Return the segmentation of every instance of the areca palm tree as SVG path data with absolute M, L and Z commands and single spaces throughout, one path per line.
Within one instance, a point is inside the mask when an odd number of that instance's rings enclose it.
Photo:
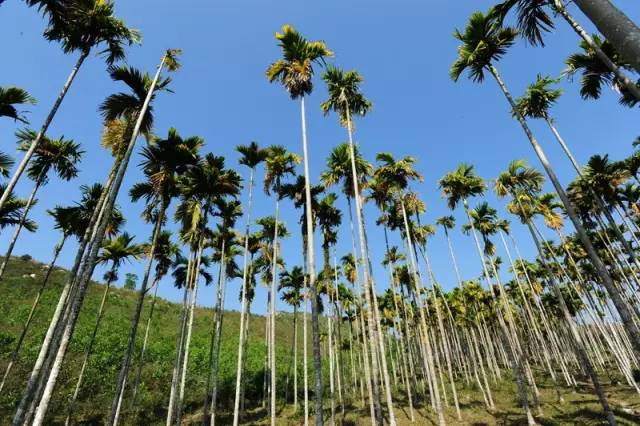
M 31 142 L 23 158 L 16 169 L 0 199 L 1 209 L 17 183 L 47 131 L 75 78 L 85 60 L 94 49 L 105 47 L 99 54 L 105 56 L 106 64 L 111 65 L 125 57 L 125 46 L 140 42 L 140 35 L 138 31 L 128 28 L 122 20 L 114 16 L 114 5 L 112 1 L 96 0 L 65 1 L 55 2 L 29 0 L 28 5 L 37 6 L 48 18 L 48 26 L 43 34 L 47 40 L 60 42 L 64 53 L 73 53 L 78 52 L 79 56 L 67 79 L 39 131 Z
M 510 106 L 516 118 L 526 134 L 537 156 L 541 162 L 582 242 L 596 271 L 620 315 L 634 348 L 636 355 L 640 353 L 640 331 L 633 321 L 629 308 L 616 287 L 606 267 L 597 253 L 576 212 L 573 205 L 567 196 L 545 154 L 529 127 L 524 117 L 518 112 L 516 104 L 494 64 L 505 54 L 507 50 L 514 42 L 517 34 L 514 29 L 502 27 L 496 17 L 492 9 L 486 14 L 477 11 L 472 15 L 464 32 L 456 31 L 455 36 L 461 43 L 458 50 L 458 57 L 451 67 L 450 76 L 455 82 L 467 70 L 473 82 L 482 82 L 487 71 L 494 77 Z
M 316 213 L 318 209 L 318 198 L 324 191 L 323 185 L 312 185 L 310 191 L 310 198 L 307 203 L 306 188 L 306 179 L 303 175 L 298 175 L 294 183 L 286 183 L 282 185 L 281 190 L 283 197 L 288 198 L 292 200 L 296 209 L 303 209 L 298 223 L 301 225 L 302 243 L 302 250 L 304 262 L 303 267 L 303 271 L 307 274 L 308 258 L 307 224 L 306 205 L 310 204 L 313 218 L 312 225 L 314 231 L 317 223 L 316 217 Z M 302 301 L 303 305 L 303 369 L 304 391 L 304 418 L 305 424 L 308 424 L 309 409 L 308 398 L 308 358 L 307 354 L 308 348 L 307 318 L 309 293 L 307 290 L 308 282 L 308 278 L 305 284 L 305 299 Z
M 0 209 L 0 229 L 3 229 L 7 227 L 19 225 L 23 223 L 23 227 L 30 232 L 33 232 L 37 229 L 37 225 L 35 221 L 28 219 L 23 222 L 22 218 L 26 207 L 28 203 L 27 200 L 17 198 L 13 192 L 12 193 L 8 200 Z M 0 185 L 0 190 L 5 189 L 7 185 Z
M 279 291 L 283 291 L 281 299 L 294 308 L 293 317 L 293 339 L 292 344 L 293 360 L 293 388 L 294 410 L 297 410 L 298 404 L 298 382 L 297 377 L 298 363 L 297 361 L 298 357 L 297 350 L 298 332 L 297 325 L 298 309 L 304 297 L 305 284 L 306 278 L 302 267 L 296 266 L 287 271 L 281 271 L 280 276 Z
M 536 0 L 507 0 L 495 7 L 495 11 L 502 20 L 511 9 L 515 8 L 517 12 L 517 26 L 527 41 L 534 45 L 544 45 L 543 34 L 554 29 L 553 17 L 548 13 L 547 8 L 551 9 L 552 15 L 560 15 L 578 35 L 581 39 L 581 47 L 590 53 L 593 74 L 585 75 L 583 82 L 583 90 L 586 88 L 585 83 L 589 81 L 594 82 L 604 75 L 607 80 L 615 80 L 623 89 L 627 93 L 623 97 L 631 100 L 640 101 L 640 87 L 625 74 L 623 70 L 632 68 L 631 63 L 623 60 L 610 43 L 603 44 L 598 35 L 590 36 L 585 30 L 569 12 L 561 0 L 540 1 Z M 576 3 L 589 3 L 608 2 L 608 0 L 580 0 Z M 584 96 L 589 97 L 584 91 L 580 93 Z
M 362 189 L 359 185 L 360 179 L 356 163 L 356 154 L 353 139 L 353 116 L 364 116 L 371 110 L 372 104 L 362 93 L 360 86 L 364 79 L 357 71 L 353 70 L 345 72 L 337 67 L 328 67 L 322 78 L 327 85 L 329 98 L 321 104 L 321 109 L 326 115 L 331 111 L 337 112 L 341 125 L 346 126 L 349 139 L 349 151 L 351 174 L 351 182 L 356 203 L 356 214 L 360 244 L 361 257 L 365 263 L 364 274 L 364 289 L 367 300 L 372 300 L 372 305 L 368 311 L 371 352 L 372 378 L 374 405 L 374 415 L 378 424 L 382 423 L 382 415 L 380 403 L 380 394 L 377 381 L 377 351 L 384 355 L 384 344 L 379 321 L 373 322 L 373 315 L 380 315 L 377 306 L 377 297 L 367 260 L 368 253 L 360 193 Z M 380 363 L 382 367 L 383 373 L 387 409 L 391 424 L 395 425 L 395 417 L 389 379 L 385 357 L 381 355 Z M 377 331 L 377 345 L 373 332 Z
M 129 137 L 122 150 L 107 181 L 102 196 L 101 207 L 94 212 L 92 223 L 87 229 L 78 251 L 70 279 L 63 289 L 63 294 L 68 294 L 72 287 L 77 289 L 65 308 L 70 313 L 63 318 L 63 324 L 57 327 L 60 316 L 56 315 L 50 326 L 50 330 L 60 329 L 61 338 L 55 340 L 56 352 L 51 368 L 42 370 L 48 345 L 43 345 L 27 385 L 25 393 L 14 418 L 16 426 L 22 421 L 26 412 L 26 407 L 34 396 L 34 391 L 42 371 L 47 371 L 46 385 L 34 416 L 34 424 L 39 425 L 44 419 L 54 387 L 74 329 L 98 255 L 99 250 L 109 222 L 108 217 L 114 206 L 136 142 L 144 123 L 150 125 L 150 118 L 147 113 L 155 92 L 167 84 L 159 84 L 162 70 L 174 71 L 180 68 L 176 58 L 180 51 L 175 49 L 169 49 L 163 54 L 154 77 L 145 79 L 142 87 L 145 93 L 143 103 L 133 110 L 124 107 L 115 117 L 126 117 L 128 121 L 135 122 Z M 116 398 L 112 406 L 111 425 L 116 422 L 121 399 Z M 121 392 L 121 384 L 125 382 L 123 377 L 119 377 L 117 391 Z M 109 110 L 118 109 L 113 105 Z
M 109 291 L 113 282 L 118 279 L 118 271 L 122 264 L 128 261 L 137 260 L 141 257 L 144 251 L 144 246 L 137 244 L 133 244 L 134 237 L 125 232 L 115 238 L 105 241 L 98 259 L 99 263 L 104 264 L 111 263 L 111 268 L 104 274 L 105 282 L 104 289 L 101 301 L 96 316 L 95 324 L 85 351 L 83 361 L 78 376 L 74 390 L 69 402 L 65 425 L 69 424 L 75 403 L 80 391 L 83 382 L 84 376 L 93 347 L 104 312 Z
M 311 199 L 311 187 L 307 140 L 305 104 L 305 96 L 311 94 L 313 87 L 314 64 L 322 66 L 326 57 L 333 57 L 333 52 L 321 41 L 310 41 L 305 38 L 290 25 L 283 25 L 282 32 L 275 35 L 283 54 L 283 58 L 270 65 L 266 72 L 267 78 L 270 82 L 280 82 L 287 91 L 292 99 L 300 99 L 304 172 L 306 181 L 305 190 L 307 199 Z M 312 328 L 315 375 L 316 401 L 316 425 L 323 425 L 323 415 L 322 402 L 323 394 L 318 309 L 316 302 L 317 293 L 315 271 L 315 256 L 311 207 L 308 203 L 306 207 L 307 227 L 307 237 L 309 269 L 309 282 L 312 311 Z M 272 424 L 275 424 L 275 414 L 272 410 Z M 305 426 L 307 421 L 305 415 Z
M 567 68 L 565 72 L 570 78 L 579 73 L 583 74 L 580 81 L 580 93 L 583 99 L 599 99 L 602 93 L 602 88 L 606 85 L 620 92 L 619 103 L 630 107 L 637 105 L 640 101 L 640 86 L 632 81 L 619 70 L 629 68 L 630 64 L 617 53 L 609 41 L 601 39 L 598 35 L 593 35 L 591 44 L 583 41 L 579 45 L 581 51 L 570 55 L 566 60 Z M 614 69 L 608 65 L 610 63 L 614 64 Z M 605 55 L 607 59 L 603 60 L 601 55 Z
M 163 277 L 167 275 L 175 261 L 182 256 L 180 246 L 172 241 L 172 232 L 165 230 L 158 235 L 155 249 L 153 255 L 155 258 L 155 267 L 153 283 L 148 289 L 155 288 L 147 320 L 143 342 L 140 352 L 137 371 L 132 393 L 132 406 L 136 407 L 136 400 L 138 389 L 140 384 L 150 330 L 160 281 Z M 151 244 L 145 245 L 145 255 L 151 256 Z
M 189 310 L 189 316 L 186 339 L 184 343 L 184 355 L 182 359 L 182 369 L 174 370 L 174 380 L 172 384 L 169 407 L 167 418 L 167 424 L 172 424 L 175 406 L 177 400 L 176 420 L 179 424 L 182 415 L 184 400 L 184 392 L 189 356 L 190 343 L 198 284 L 197 273 L 207 239 L 211 236 L 211 232 L 208 226 L 210 216 L 214 215 L 216 203 L 227 197 L 237 198 L 241 188 L 241 178 L 235 171 L 226 168 L 224 158 L 208 153 L 196 166 L 189 168 L 180 180 L 179 187 L 181 202 L 176 211 L 176 217 L 182 224 L 181 236 L 183 240 L 190 245 L 191 253 L 189 262 L 194 264 L 189 268 L 194 270 L 195 275 L 191 277 L 193 293 Z M 177 373 L 181 373 L 179 397 L 176 393 Z M 177 361 L 182 355 L 182 347 L 179 342 Z
M 34 105 L 36 102 L 35 98 L 30 95 L 26 90 L 16 87 L 10 86 L 8 87 L 0 87 L 0 117 L 7 117 L 25 124 L 29 123 L 28 122 L 25 117 L 23 112 L 18 110 L 16 106 L 19 105 L 29 104 Z
M 482 264 L 484 277 L 488 285 L 492 285 L 491 274 L 488 269 L 484 257 L 488 247 L 485 243 L 485 251 L 482 250 L 478 237 L 476 227 L 477 220 L 474 220 L 471 209 L 468 204 L 468 198 L 484 194 L 486 186 L 483 180 L 475 174 L 473 166 L 461 163 L 455 171 L 447 173 L 440 181 L 439 185 L 450 209 L 455 209 L 462 202 L 468 221 L 468 228 L 474 239 L 477 251 Z M 528 424 L 536 424 L 530 410 L 527 397 L 527 392 L 522 378 L 521 369 L 520 357 L 517 353 L 516 348 L 510 342 L 509 349 L 511 364 L 515 374 L 522 406 L 526 413 Z M 505 340 L 509 341 L 509 331 L 504 324 L 504 320 L 500 322 Z M 484 233 L 492 232 L 492 228 L 487 228 Z M 483 234 L 483 239 L 488 242 L 485 234 Z M 492 223 L 487 223 L 487 227 L 492 227 Z
M 237 235 L 233 229 L 237 220 L 242 214 L 241 201 L 218 199 L 216 203 L 217 210 L 215 214 L 220 218 L 220 222 L 217 226 L 217 231 L 212 236 L 210 244 L 215 250 L 213 260 L 219 263 L 218 287 L 216 294 L 216 302 L 214 310 L 214 317 L 211 340 L 209 360 L 209 370 L 206 389 L 204 412 L 209 408 L 210 376 L 212 369 L 214 376 L 213 389 L 211 393 L 211 424 L 215 424 L 215 413 L 216 415 L 219 377 L 219 362 L 221 346 L 221 337 L 227 281 L 239 275 L 238 268 L 234 258 L 240 253 Z
M 21 222 L 15 230 L 0 267 L 0 280 L 3 275 L 7 264 L 12 253 L 25 221 L 39 189 L 49 181 L 48 173 L 52 170 L 63 180 L 69 181 L 78 175 L 78 165 L 84 152 L 80 149 L 80 145 L 71 140 L 67 140 L 62 137 L 58 139 L 50 139 L 45 136 L 36 150 L 32 161 L 27 170 L 27 175 L 35 183 L 25 206 Z M 25 151 L 29 143 L 35 136 L 35 132 L 30 130 L 22 130 L 17 133 L 20 150 Z
M 238 426 L 240 418 L 240 393 L 242 381 L 243 366 L 243 358 L 245 341 L 243 337 L 245 328 L 247 301 L 248 272 L 250 267 L 249 252 L 249 245 L 251 233 L 251 212 L 253 201 L 253 191 L 256 168 L 261 163 L 265 161 L 268 153 L 266 149 L 261 149 L 254 140 L 248 145 L 240 145 L 235 148 L 241 155 L 240 164 L 247 166 L 250 170 L 248 190 L 248 199 L 246 213 L 246 220 L 244 240 L 243 267 L 241 298 L 240 327 L 240 334 L 237 365 L 235 394 L 234 405 L 234 415 L 233 426 Z
M 298 156 L 287 151 L 283 146 L 274 145 L 267 148 L 267 156 L 265 162 L 266 171 L 265 175 L 264 186 L 265 192 L 269 195 L 273 192 L 276 198 L 275 214 L 274 218 L 275 220 L 273 240 L 273 246 L 269 312 L 270 316 L 270 364 L 269 368 L 271 377 L 270 411 L 272 424 L 275 424 L 276 396 L 275 328 L 276 302 L 276 285 L 278 249 L 279 245 L 278 240 L 280 199 L 283 197 L 281 190 L 282 179 L 289 175 L 294 175 L 296 165 L 300 160 Z
M 507 171 L 503 172 L 496 180 L 495 190 L 498 196 L 503 197 L 508 194 L 513 197 L 515 204 L 511 209 L 513 213 L 517 214 L 528 227 L 539 254 L 539 258 L 548 275 L 547 279 L 560 306 L 560 310 L 570 330 L 574 348 L 582 366 L 590 377 L 605 414 L 610 425 L 616 425 L 615 417 L 609 405 L 607 397 L 602 388 L 595 369 L 586 351 L 585 343 L 570 312 L 560 287 L 552 273 L 549 265 L 545 258 L 539 239 L 534 231 L 535 225 L 532 220 L 536 213 L 543 215 L 546 224 L 550 227 L 557 230 L 562 227 L 562 216 L 553 211 L 562 206 L 555 200 L 555 194 L 545 194 L 537 196 L 542 184 L 542 175 L 534 169 L 529 167 L 523 160 L 512 162 Z
M 142 215 L 149 221 L 154 223 L 148 255 L 135 309 L 131 323 L 128 346 L 124 354 L 121 369 L 121 374 L 117 383 L 115 400 L 121 400 L 124 389 L 124 384 L 133 354 L 135 339 L 148 287 L 152 265 L 156 259 L 155 252 L 158 240 L 162 232 L 166 216 L 166 211 L 172 201 L 178 194 L 178 179 L 186 172 L 189 167 L 195 165 L 199 159 L 199 151 L 204 142 L 202 138 L 196 136 L 183 139 L 174 128 L 170 128 L 166 139 L 155 137 L 142 151 L 143 160 L 141 166 L 147 180 L 134 185 L 129 192 L 133 202 L 144 198 L 147 204 Z

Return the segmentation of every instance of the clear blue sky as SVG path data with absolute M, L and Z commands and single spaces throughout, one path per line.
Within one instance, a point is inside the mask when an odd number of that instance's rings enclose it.
M 491 1 L 399 1 L 393 3 L 363 0 L 310 2 L 292 1 L 161 1 L 116 1 L 117 14 L 143 33 L 143 45 L 129 49 L 128 64 L 151 72 L 165 48 L 183 48 L 182 68 L 174 77 L 174 95 L 161 94 L 156 103 L 156 132 L 161 135 L 174 126 L 183 136 L 200 135 L 206 139 L 206 150 L 227 157 L 229 165 L 237 165 L 236 145 L 255 140 L 263 145 L 281 144 L 301 154 L 299 103 L 292 102 L 281 87 L 267 83 L 263 71 L 281 54 L 272 35 L 285 23 L 292 24 L 310 39 L 323 39 L 336 53 L 335 64 L 345 68 L 357 68 L 366 79 L 363 89 L 375 106 L 370 115 L 357 123 L 356 137 L 366 158 L 373 161 L 377 152 L 390 151 L 397 156 L 412 155 L 418 159 L 417 169 L 425 175 L 425 182 L 414 186 L 429 206 L 425 223 L 449 212 L 437 189 L 437 179 L 463 161 L 476 165 L 479 175 L 491 180 L 515 158 L 525 158 L 539 166 L 520 126 L 510 118 L 506 102 L 493 80 L 478 86 L 463 78 L 457 85 L 448 78 L 448 69 L 456 54 L 457 42 L 451 35 L 454 28 L 462 28 L 471 12 L 491 6 Z M 57 204 L 67 205 L 78 199 L 80 185 L 103 181 L 111 164 L 111 156 L 100 147 L 101 121 L 96 108 L 106 96 L 123 88 L 109 80 L 103 60 L 93 57 L 86 62 L 48 133 L 54 138 L 62 134 L 81 143 L 87 152 L 78 179 L 64 184 L 54 178 L 42 191 L 32 216 L 40 225 L 38 232 L 22 236 L 13 254 L 27 254 L 48 263 L 53 245 L 59 239 L 45 210 Z M 0 84 L 24 87 L 40 101 L 28 114 L 34 128 L 40 125 L 77 57 L 63 54 L 57 45 L 41 38 L 45 22 L 21 1 L 11 0 L 0 6 L 0 38 L 4 47 Z M 553 111 L 559 129 L 582 163 L 594 153 L 609 153 L 614 160 L 630 154 L 632 141 L 639 133 L 637 112 L 618 106 L 616 94 L 606 89 L 601 100 L 585 102 L 579 99 L 578 82 L 562 82 L 565 94 Z M 547 48 L 529 48 L 520 41 L 498 65 L 513 94 L 519 95 L 538 73 L 560 75 L 566 57 L 577 50 L 578 38 L 564 22 L 557 21 L 557 31 L 547 37 Z M 327 95 L 319 79 L 307 105 L 312 176 L 316 182 L 325 165 L 325 159 L 333 146 L 347 139 L 335 117 L 323 118 L 318 105 Z M 130 168 L 118 201 L 127 216 L 126 229 L 141 242 L 147 239 L 152 229 L 139 218 L 143 205 L 128 202 L 128 188 L 143 178 L 134 166 Z M 376 209 L 368 206 L 366 210 L 378 292 L 387 286 L 387 272 L 379 266 L 385 248 L 381 230 L 374 228 Z M 447 289 L 454 285 L 454 277 L 444 238 L 440 233 L 429 243 L 436 276 Z M 287 266 L 302 264 L 297 210 L 285 201 L 282 217 L 296 234 L 282 244 Z M 568 182 L 574 174 L 543 123 L 531 123 L 563 182 Z M 471 239 L 456 231 L 453 236 L 464 278 L 477 277 L 481 270 Z M 6 120 L 0 122 L 1 150 L 14 154 L 16 124 Z M 274 201 L 259 192 L 254 215 L 273 214 Z M 526 230 L 514 223 L 514 233 L 526 255 L 534 255 Z M 339 257 L 351 250 L 346 212 L 338 250 Z M 616 0 L 617 4 L 638 23 L 640 7 L 632 0 Z M 239 280 L 229 283 L 226 307 L 237 310 Z M 174 301 L 180 298 L 169 277 L 161 283 L 160 295 Z M 75 256 L 75 246 L 67 245 L 59 262 L 68 267 Z M 253 308 L 257 312 L 265 312 L 265 289 L 259 289 Z M 199 302 L 205 306 L 214 303 L 213 287 L 200 292 Z M 127 271 L 142 275 L 142 261 L 121 268 L 121 283 Z M 33 184 L 24 178 L 16 190 L 25 197 Z M 4 252 L 12 231 L 5 230 L 0 237 L 0 249 Z M 585 17 L 571 7 L 577 19 L 593 32 Z M 489 194 L 488 200 L 504 214 L 503 204 Z M 136 166 L 141 158 L 137 154 L 130 165 Z M 459 226 L 462 222 L 461 212 L 456 212 Z M 104 270 L 97 270 L 95 277 L 100 278 Z M 338 205 L 347 208 L 343 197 Z

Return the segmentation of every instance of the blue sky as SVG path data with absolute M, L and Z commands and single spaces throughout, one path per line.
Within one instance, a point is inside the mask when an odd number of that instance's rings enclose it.
M 431 222 L 448 211 L 436 185 L 440 177 L 463 161 L 475 165 L 479 174 L 488 180 L 496 177 L 512 159 L 525 158 L 538 168 L 538 163 L 519 125 L 510 118 L 506 102 L 493 80 L 479 86 L 465 79 L 453 84 L 447 70 L 455 58 L 457 42 L 451 35 L 455 28 L 462 28 L 471 12 L 491 6 L 491 1 L 396 1 L 393 5 L 380 1 L 336 1 L 312 2 L 290 1 L 165 1 L 116 1 L 117 14 L 143 34 L 143 45 L 129 49 L 128 64 L 152 72 L 165 48 L 183 48 L 182 69 L 172 77 L 174 94 L 161 94 L 156 103 L 156 132 L 161 136 L 174 126 L 183 136 L 200 135 L 206 139 L 206 150 L 226 157 L 230 166 L 238 165 L 234 146 L 256 140 L 262 145 L 281 144 L 301 154 L 299 103 L 292 102 L 281 87 L 267 83 L 263 71 L 281 54 L 272 35 L 285 23 L 292 24 L 310 39 L 323 39 L 337 55 L 333 62 L 342 68 L 356 68 L 365 76 L 364 91 L 375 106 L 369 116 L 357 122 L 356 138 L 365 157 L 373 162 L 376 152 L 389 151 L 398 156 L 412 155 L 418 159 L 417 169 L 425 175 L 425 182 L 414 186 L 429 206 L 423 222 Z M 48 133 L 52 138 L 64 135 L 81 143 L 87 152 L 78 179 L 64 184 L 55 178 L 41 192 L 32 216 L 41 226 L 37 233 L 22 235 L 13 254 L 28 254 L 47 263 L 58 237 L 45 210 L 57 204 L 67 205 L 78 199 L 80 185 L 103 181 L 111 164 L 111 156 L 100 147 L 101 121 L 96 108 L 105 97 L 123 88 L 109 80 L 103 60 L 91 56 L 82 69 Z M 4 63 L 0 71 L 0 84 L 24 87 L 38 99 L 38 105 L 29 108 L 32 126 L 39 127 L 77 57 L 63 54 L 56 44 L 46 42 L 41 36 L 45 23 L 39 15 L 19 1 L 12 0 L 0 6 L 0 38 L 4 46 Z M 608 153 L 616 160 L 631 153 L 631 141 L 639 134 L 637 112 L 618 106 L 616 94 L 607 89 L 599 101 L 581 101 L 577 82 L 562 81 L 565 94 L 553 111 L 557 126 L 582 163 L 595 153 Z M 520 41 L 498 65 L 512 93 L 519 96 L 538 73 L 560 75 L 567 56 L 577 50 L 578 38 L 565 23 L 557 20 L 557 30 L 548 36 L 546 49 L 527 47 Z M 323 117 L 318 107 L 327 94 L 319 78 L 313 94 L 306 103 L 312 174 L 316 182 L 331 148 L 347 138 L 335 117 Z M 127 216 L 126 229 L 141 242 L 147 239 L 152 229 L 140 219 L 143 205 L 129 203 L 127 189 L 143 178 L 135 167 L 130 167 L 118 201 Z M 438 233 L 429 246 L 437 279 L 447 288 L 452 288 L 455 279 L 443 234 Z M 366 211 L 378 292 L 387 286 L 387 272 L 379 266 L 384 248 L 383 232 L 373 226 L 378 213 L 369 205 Z M 285 201 L 282 216 L 294 234 L 282 244 L 287 266 L 302 264 L 297 210 Z M 575 175 L 542 122 L 531 124 L 564 184 Z M 478 276 L 481 270 L 471 239 L 455 230 L 453 237 L 464 279 Z M 16 124 L 3 119 L 0 123 L 1 150 L 14 154 Z M 273 214 L 274 201 L 258 192 L 254 217 Z M 526 256 L 534 255 L 526 230 L 514 222 L 513 232 Z M 351 251 L 346 211 L 337 251 L 339 256 Z M 640 21 L 640 7 L 630 0 L 617 0 L 617 4 L 636 22 Z M 160 295 L 175 301 L 180 297 L 169 277 L 161 283 Z M 239 280 L 229 283 L 226 307 L 236 310 Z M 252 309 L 256 312 L 265 312 L 266 289 L 259 289 Z M 68 267 L 75 256 L 75 245 L 67 245 L 59 262 Z M 199 303 L 210 306 L 214 298 L 213 287 L 200 291 Z M 142 262 L 125 265 L 120 272 L 122 282 L 127 271 L 142 275 Z M 16 191 L 26 197 L 33 183 L 24 178 Z M 0 236 L 0 250 L 5 251 L 12 231 L 4 230 Z M 573 6 L 569 8 L 589 31 L 594 30 Z M 504 214 L 503 204 L 490 194 L 486 198 Z M 136 154 L 130 165 L 137 165 L 141 158 Z M 455 212 L 459 225 L 463 223 L 461 212 Z M 95 277 L 100 278 L 105 270 L 98 268 Z M 343 196 L 338 205 L 347 208 Z M 280 302 L 278 309 L 289 309 Z

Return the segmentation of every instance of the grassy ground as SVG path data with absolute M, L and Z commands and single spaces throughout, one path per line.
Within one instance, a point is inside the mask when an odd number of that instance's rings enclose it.
M 109 297 L 106 313 L 74 415 L 78 424 L 101 425 L 108 413 L 136 295 L 130 291 L 115 288 Z M 161 300 L 156 306 L 147 359 L 143 373 L 143 385 L 136 410 L 132 410 L 130 398 L 125 401 L 125 424 L 156 425 L 164 424 L 172 364 L 175 352 L 180 306 Z M 17 259 L 9 264 L 7 272 L 0 285 L 0 374 L 3 372 L 44 273 L 43 264 Z M 49 288 L 44 295 L 19 361 L 0 397 L 0 425 L 9 424 L 62 286 L 66 278 L 66 271 L 56 268 Z M 447 408 L 448 425 L 523 425 L 523 417 L 517 403 L 515 385 L 506 380 L 491 387 L 497 408 L 495 412 L 487 412 L 477 391 L 460 386 L 459 392 L 463 419 L 458 421 L 452 408 Z M 87 296 L 72 343 L 55 391 L 47 424 L 58 424 L 64 420 L 67 400 L 73 389 L 84 349 L 88 341 L 103 288 L 101 284 L 93 283 Z M 574 392 L 565 390 L 563 403 L 558 403 L 555 393 L 547 382 L 539 383 L 542 394 L 542 415 L 536 417 L 541 425 L 602 425 L 600 405 L 586 383 Z M 207 372 L 207 361 L 212 318 L 210 309 L 198 309 L 196 313 L 186 393 L 184 424 L 200 424 Z M 258 425 L 269 424 L 265 411 L 260 407 L 263 379 L 265 317 L 251 316 L 249 354 L 246 374 L 248 378 L 247 397 L 255 403 L 249 405 L 245 424 Z M 234 392 L 239 323 L 238 312 L 226 312 L 224 321 L 220 367 L 220 410 L 217 424 L 226 425 L 231 423 L 231 409 Z M 292 361 L 290 354 L 293 330 L 291 315 L 281 314 L 276 325 L 278 386 L 283 400 L 285 385 Z M 640 398 L 626 387 L 608 385 L 606 390 L 621 425 L 640 425 Z M 346 408 L 346 416 L 342 419 L 340 406 L 337 407 L 337 423 L 347 425 L 370 425 L 369 410 L 357 401 Z M 278 425 L 299 425 L 303 422 L 301 406 L 295 414 L 292 406 L 279 402 Z M 431 406 L 422 406 L 415 409 L 415 425 L 438 424 Z M 410 425 L 406 400 L 396 399 L 396 414 L 399 425 Z M 229 297 L 235 297 L 237 287 L 228 290 Z M 329 415 L 329 401 L 325 401 L 325 415 Z M 302 387 L 302 370 L 299 366 L 299 386 Z M 148 304 L 141 318 L 146 321 Z

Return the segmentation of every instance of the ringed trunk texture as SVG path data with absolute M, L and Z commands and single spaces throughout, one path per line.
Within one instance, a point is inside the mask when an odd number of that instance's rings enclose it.
M 640 28 L 612 3 L 608 0 L 574 0 L 577 6 L 593 23 L 600 32 L 613 44 L 617 51 L 621 54 L 632 64 L 636 71 L 640 73 Z
M 305 105 L 305 98 L 301 96 L 301 115 L 303 150 L 303 157 L 305 180 L 305 196 L 308 201 L 305 205 L 307 244 L 307 249 L 309 265 L 309 280 L 312 314 L 312 337 L 314 364 L 315 386 L 315 408 L 316 426 L 323 426 L 323 385 L 322 378 L 320 337 L 319 314 L 317 300 L 317 289 L 315 265 L 315 253 L 313 225 L 311 199 L 311 188 L 307 139 Z

